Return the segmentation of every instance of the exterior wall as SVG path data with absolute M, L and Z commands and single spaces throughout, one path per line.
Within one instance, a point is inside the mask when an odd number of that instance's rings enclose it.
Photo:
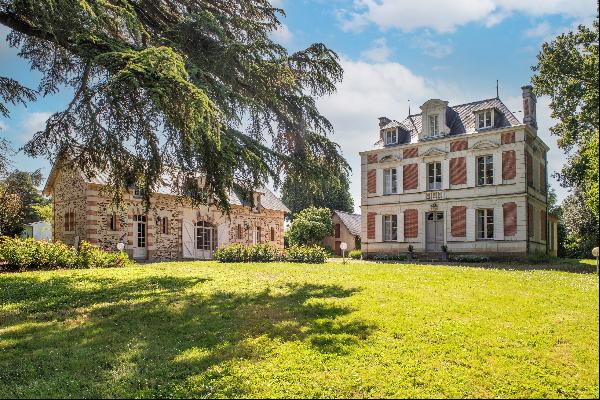
M 137 239 L 134 224 L 134 215 L 142 215 L 146 217 L 146 241 L 147 259 L 155 261 L 180 259 L 184 257 L 182 231 L 184 220 L 192 225 L 199 221 L 207 221 L 215 226 L 217 237 L 217 247 L 232 243 L 254 244 L 254 232 L 257 226 L 261 228 L 260 243 L 268 243 L 279 249 L 283 249 L 284 212 L 264 209 L 256 212 L 247 207 L 233 205 L 229 216 L 223 214 L 214 207 L 203 206 L 193 207 L 182 202 L 175 196 L 156 194 L 151 196 L 149 211 L 144 210 L 141 199 L 135 198 L 127 192 L 119 206 L 113 205 L 110 197 L 100 185 L 86 183 L 78 172 L 60 170 L 53 186 L 54 223 L 53 228 L 54 234 L 52 238 L 74 246 L 77 236 L 81 240 L 86 240 L 104 249 L 114 251 L 119 242 L 123 242 L 127 253 L 133 258 L 134 243 Z M 65 232 L 64 214 L 70 211 L 75 211 L 76 226 L 74 232 Z M 164 218 L 168 218 L 168 232 L 163 233 L 159 221 Z M 116 218 L 116 229 L 111 229 L 110 219 L 113 214 Z M 271 242 L 271 228 L 275 236 Z M 238 232 L 242 233 L 240 238 Z
M 355 236 L 351 234 L 345 224 L 343 223 L 338 215 L 334 214 L 332 218 L 333 225 L 340 224 L 340 237 L 336 239 L 335 234 L 327 237 L 322 242 L 323 246 L 328 247 L 335 251 L 335 242 L 347 242 L 347 247 L 346 254 L 352 250 L 356 249 L 356 243 Z
M 54 183 L 54 194 L 52 199 L 53 205 L 53 225 L 52 234 L 53 240 L 57 240 L 69 245 L 76 245 L 77 239 L 82 240 L 87 238 L 86 211 L 86 183 L 80 174 L 74 170 L 66 169 L 59 171 Z M 69 212 L 75 212 L 75 229 L 71 231 L 65 230 L 65 214 Z
M 362 253 L 386 253 L 391 254 L 407 252 L 409 245 L 413 245 L 415 251 L 421 252 L 426 250 L 426 213 L 430 211 L 444 212 L 444 243 L 452 253 L 482 253 L 498 255 L 525 255 L 529 252 L 545 251 L 546 243 L 543 239 L 540 212 L 546 208 L 546 196 L 540 171 L 545 164 L 545 153 L 547 148 L 529 127 L 522 125 L 513 127 L 422 141 L 417 144 L 409 144 L 373 150 L 361 153 L 361 179 Z M 378 172 L 370 172 L 395 167 L 398 172 L 398 194 L 384 195 L 379 188 L 383 186 L 383 181 L 370 182 L 376 190 L 366 190 L 368 176 L 380 176 Z M 476 209 L 489 208 L 494 209 L 494 239 L 476 240 Z M 476 186 L 476 157 L 491 154 L 494 162 L 494 174 L 493 185 Z M 450 223 L 452 207 L 466 207 L 466 237 L 453 237 Z M 442 189 L 427 191 L 426 165 L 431 162 L 440 162 L 442 166 Z M 505 203 L 515 203 L 517 207 L 516 231 L 514 236 L 504 236 L 504 207 Z M 382 215 L 397 215 L 398 227 L 396 242 L 384 242 L 382 232 Z M 404 189 L 402 171 L 406 172 L 404 166 L 418 163 L 418 184 Z M 418 224 L 416 236 L 404 234 L 406 210 L 416 210 Z M 454 166 L 466 164 L 466 182 L 458 173 L 451 180 L 450 159 L 464 158 L 465 162 L 453 162 Z M 533 177 L 533 187 L 527 185 L 528 173 L 525 152 L 531 152 L 534 166 Z M 528 203 L 534 206 L 533 237 L 527 235 Z M 406 157 L 408 148 L 418 148 L 418 157 L 411 153 Z M 503 169 L 503 160 L 511 163 L 509 167 Z

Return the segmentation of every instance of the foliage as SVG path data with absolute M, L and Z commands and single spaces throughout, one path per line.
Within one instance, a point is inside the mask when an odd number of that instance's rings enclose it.
M 6 188 L 6 192 L 18 195 L 23 208 L 23 224 L 39 221 L 41 219 L 38 213 L 40 209 L 36 209 L 37 206 L 44 206 L 50 204 L 49 200 L 42 196 L 38 188 L 42 181 L 42 175 L 40 170 L 31 172 L 15 170 L 8 174 L 2 181 Z
M 6 139 L 0 138 L 0 177 L 2 177 L 7 171 L 11 163 L 10 154 L 11 156 L 12 150 L 10 144 Z M 0 131 L 2 128 L 0 124 Z M 1 102 L 0 105 L 1 107 Z
M 354 203 L 349 188 L 349 181 L 348 174 L 344 173 L 337 177 L 324 175 L 320 181 L 314 182 L 303 180 L 302 177 L 292 173 L 287 175 L 282 186 L 282 200 L 290 210 L 292 219 L 302 210 L 309 207 L 327 208 L 331 211 L 336 210 L 344 211 L 350 213 L 354 212 Z
M 13 236 L 19 235 L 23 230 L 23 206 L 19 197 L 15 194 L 8 191 L 6 185 L 0 181 L 0 235 Z
M 105 252 L 85 241 L 81 243 L 79 251 L 60 242 L 37 241 L 32 238 L 24 239 L 16 238 L 0 237 L 0 260 L 6 263 L 5 268 L 11 270 L 37 270 L 71 268 L 99 268 L 124 267 L 133 264 L 124 252 Z
M 285 249 L 285 260 L 290 262 L 301 263 L 323 264 L 327 259 L 327 251 L 323 247 L 316 245 L 307 246 L 297 245 L 293 245 Z
M 33 205 L 32 208 L 36 214 L 38 219 L 38 220 L 43 221 L 50 223 L 52 223 L 53 217 L 53 208 L 51 203 L 47 203 L 49 204 L 41 205 Z
M 599 214 L 599 189 L 598 185 L 599 157 L 598 153 L 599 143 L 599 52 L 598 48 L 599 34 L 599 23 L 596 17 L 591 28 L 581 25 L 575 31 L 562 34 L 549 43 L 544 43 L 538 57 L 538 64 L 532 68 L 537 73 L 532 79 L 536 93 L 540 95 L 549 95 L 551 99 L 550 107 L 552 111 L 551 116 L 559 121 L 550 131 L 558 137 L 558 145 L 567 153 L 571 153 L 559 176 L 562 186 L 571 188 L 578 187 L 585 188 L 585 200 L 597 219 Z
M 594 274 L 580 274 L 551 271 L 522 271 L 408 264 L 330 263 L 319 269 L 312 265 L 271 263 L 235 265 L 212 262 L 171 262 L 122 268 L 69 271 L 39 271 L 0 275 L 0 315 L 4 348 L 0 360 L 0 398 L 68 398 L 74 393 L 83 398 L 540 398 L 598 398 L 598 277 Z
M 479 263 L 484 262 L 488 262 L 490 259 L 486 256 L 474 255 L 464 254 L 462 255 L 450 255 L 449 258 L 450 261 L 459 262 Z
M 251 246 L 247 246 L 243 244 L 235 243 L 220 247 L 220 248 L 215 251 L 214 256 L 215 259 L 221 262 L 270 262 L 275 261 L 281 258 L 277 249 L 267 244 L 256 244 Z
M 355 250 L 351 250 L 348 255 L 349 255 L 350 258 L 355 259 L 361 259 L 362 255 L 361 250 L 357 249 L 353 249 Z
M 297 214 L 288 231 L 289 244 L 312 245 L 322 242 L 325 237 L 332 235 L 334 229 L 330 211 L 326 208 L 309 207 L 301 211 Z
M 334 92 L 343 74 L 337 55 L 320 42 L 292 53 L 272 40 L 272 33 L 281 27 L 282 10 L 272 7 L 268 0 L 165 0 L 115 1 L 0 0 L 0 23 L 11 29 L 8 40 L 42 77 L 36 93 L 40 96 L 52 94 L 64 86 L 72 88 L 74 95 L 66 109 L 51 116 L 46 125 L 24 148 L 29 156 L 59 157 L 62 162 L 78 166 L 85 174 L 106 173 L 113 197 L 118 201 L 127 185 L 136 184 L 143 190 L 146 206 L 150 195 L 159 185 L 170 184 L 174 192 L 183 196 L 194 192 L 193 202 L 204 203 L 211 197 L 221 209 L 229 210 L 228 193 L 236 182 L 249 191 L 272 178 L 277 185 L 282 174 L 294 171 L 310 181 L 322 179 L 323 174 L 339 175 L 349 169 L 337 146 L 325 136 L 333 130 L 331 124 L 316 108 L 316 99 Z M 2 80 L 0 84 L 1 101 L 10 103 L 26 101 L 32 93 L 17 82 Z M 197 175 L 203 174 L 209 197 L 203 195 Z
M 593 247 L 598 246 L 599 234 L 599 221 L 597 215 L 591 210 L 585 197 L 584 191 L 577 188 L 562 202 L 562 220 L 564 224 L 566 235 L 564 246 L 565 256 L 573 258 L 590 258 Z

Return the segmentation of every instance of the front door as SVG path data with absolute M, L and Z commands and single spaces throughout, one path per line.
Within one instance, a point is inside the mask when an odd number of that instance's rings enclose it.
M 439 212 L 430 212 L 426 213 L 426 250 L 429 251 L 435 251 L 433 252 L 441 251 L 441 247 L 444 243 L 444 223 L 443 219 L 444 215 L 443 212 Z
M 134 234 L 133 257 L 135 259 L 147 259 L 146 234 L 146 215 L 134 215 Z
M 337 240 L 336 239 L 334 247 L 335 246 L 334 250 L 336 255 L 341 256 L 341 241 Z
M 200 221 L 196 223 L 196 258 L 203 259 L 212 259 L 213 253 L 217 246 L 217 238 L 216 231 L 214 226 L 208 222 L 204 221 Z

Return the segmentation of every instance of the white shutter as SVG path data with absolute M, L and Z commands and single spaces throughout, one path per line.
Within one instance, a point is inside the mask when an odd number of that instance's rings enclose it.
M 466 221 L 466 237 L 467 241 L 475 241 L 476 233 L 476 210 L 472 208 L 467 208 Z
M 377 168 L 379 169 L 376 169 L 376 195 L 379 196 L 383 195 L 383 189 L 384 185 L 383 178 L 383 171 L 381 168 Z
M 422 192 L 426 190 L 426 163 L 422 162 L 421 161 L 418 165 L 418 191 Z
M 382 242 L 383 240 L 383 215 L 382 215 L 377 214 L 375 220 L 375 241 L 378 242 Z
M 501 153 L 497 152 L 493 154 L 493 183 L 494 185 L 498 185 L 502 184 L 502 166 Z
M 401 165 L 395 168 L 397 172 L 396 174 L 397 180 L 397 189 L 399 194 L 402 194 L 403 192 L 403 166 Z
M 186 220 L 182 220 L 182 254 L 182 258 L 195 258 L 195 249 L 194 226 L 191 222 Z
M 445 189 L 449 189 L 449 161 L 448 159 L 444 159 L 443 161 L 442 159 L 442 188 Z
M 401 210 L 397 215 L 397 241 L 400 242 L 404 242 L 404 214 Z
M 466 161 L 467 184 L 468 187 L 473 187 L 475 186 L 476 178 L 475 157 L 473 156 L 467 156 Z
M 504 229 L 503 212 L 503 208 L 500 204 L 500 206 L 496 206 L 494 209 L 494 240 L 504 240 Z

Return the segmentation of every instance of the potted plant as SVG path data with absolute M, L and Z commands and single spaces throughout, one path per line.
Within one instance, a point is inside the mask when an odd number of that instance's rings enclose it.
M 441 247 L 442 251 L 442 261 L 446 261 L 447 262 L 449 258 L 448 255 L 448 247 L 446 245 L 442 245 Z
M 414 249 L 413 245 L 409 245 L 408 248 L 407 261 L 412 261 L 413 259 L 413 255 Z

